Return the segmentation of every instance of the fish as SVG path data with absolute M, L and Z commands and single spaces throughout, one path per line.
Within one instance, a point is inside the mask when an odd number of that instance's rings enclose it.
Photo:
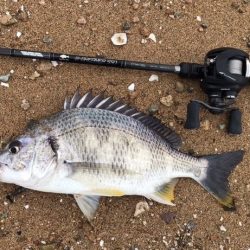
M 195 157 L 180 151 L 181 138 L 171 129 L 166 126 L 157 118 L 143 113 L 119 100 L 115 100 L 111 97 L 106 97 L 102 94 L 94 95 L 90 91 L 82 96 L 78 88 L 72 98 L 65 98 L 63 110 L 50 116 L 28 124 L 23 134 L 11 140 L 4 149 L 0 151 L 0 182 L 11 183 L 29 189 L 45 192 L 69 194 L 73 195 L 79 207 L 90 222 L 95 216 L 101 197 L 132 195 L 139 195 L 162 204 L 174 205 L 174 190 L 179 178 L 190 178 L 197 182 L 221 203 L 224 207 L 234 208 L 234 201 L 230 191 L 228 177 L 237 165 L 243 160 L 244 151 L 240 150 L 218 154 Z

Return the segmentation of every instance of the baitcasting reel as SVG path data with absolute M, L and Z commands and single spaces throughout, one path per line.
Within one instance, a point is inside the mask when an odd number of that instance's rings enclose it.
M 190 102 L 187 109 L 187 119 L 185 127 L 189 129 L 194 129 L 199 128 L 200 124 L 199 119 L 199 114 L 200 106 L 202 105 L 207 108 L 211 112 L 215 114 L 226 112 L 230 112 L 229 121 L 228 132 L 232 134 L 239 134 L 242 132 L 241 121 L 241 113 L 239 109 L 230 107 L 235 101 L 235 99 L 242 88 L 246 86 L 249 82 L 250 76 L 250 66 L 249 55 L 243 51 L 232 48 L 221 48 L 210 51 L 206 56 L 204 66 L 196 65 L 194 67 L 196 72 L 200 72 L 201 82 L 201 87 L 208 97 L 208 103 L 203 103 L 205 102 L 195 100 Z
M 208 102 L 206 103 L 201 101 L 195 100 L 188 104 L 187 113 L 187 118 L 185 128 L 190 129 L 194 129 L 199 128 L 200 124 L 199 119 L 199 113 L 201 105 L 205 107 L 211 112 L 217 114 L 225 112 L 230 112 L 229 127 L 228 132 L 232 134 L 239 134 L 242 132 L 241 123 L 241 113 L 239 109 L 230 107 L 234 102 L 240 90 L 248 84 L 250 79 L 250 63 L 248 54 L 238 49 L 225 47 L 213 50 L 206 55 L 204 64 L 186 63 L 182 63 L 179 65 L 173 65 L 149 63 L 93 57 L 55 53 L 21 50 L 5 48 L 0 48 L 0 55 L 25 58 L 40 59 L 55 61 L 69 62 L 122 68 L 127 68 L 141 70 L 146 70 L 177 74 L 185 78 L 197 78 L 201 79 L 201 87 L 208 97 Z

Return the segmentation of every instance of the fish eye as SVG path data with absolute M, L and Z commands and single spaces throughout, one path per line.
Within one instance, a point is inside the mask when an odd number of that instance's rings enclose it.
M 21 143 L 20 141 L 14 141 L 10 143 L 9 148 L 9 152 L 13 154 L 16 154 L 20 151 Z

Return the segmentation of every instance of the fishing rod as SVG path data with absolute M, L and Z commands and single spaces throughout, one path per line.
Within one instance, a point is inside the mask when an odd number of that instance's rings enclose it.
M 234 103 L 237 96 L 242 88 L 249 84 L 250 80 L 250 63 L 249 56 L 246 52 L 234 48 L 224 47 L 209 51 L 205 57 L 204 64 L 191 63 L 183 62 L 178 65 L 174 65 L 151 63 L 123 60 L 110 59 L 99 57 L 91 57 L 79 55 L 73 55 L 61 53 L 57 53 L 34 51 L 22 50 L 7 48 L 0 48 L 0 55 L 14 57 L 38 59 L 85 64 L 112 67 L 133 69 L 177 74 L 181 77 L 186 78 L 200 79 L 200 85 L 202 90 L 207 94 L 208 98 L 207 103 L 198 100 L 194 100 L 189 103 L 187 109 L 187 119 L 185 124 L 185 128 L 190 129 L 196 129 L 200 127 L 199 116 L 200 106 L 203 106 L 213 113 L 217 114 L 225 112 L 230 112 L 228 132 L 232 134 L 239 134 L 242 132 L 241 123 L 241 113 L 238 108 L 229 107 Z

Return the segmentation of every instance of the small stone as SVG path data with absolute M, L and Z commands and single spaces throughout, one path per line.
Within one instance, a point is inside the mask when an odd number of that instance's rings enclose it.
M 13 24 L 17 23 L 17 20 L 10 15 L 9 14 L 7 15 L 0 16 L 0 24 L 1 24 L 5 26 L 13 25 Z
M 86 19 L 83 17 L 81 17 L 77 20 L 77 24 L 83 25 L 87 23 Z
M 27 22 L 29 18 L 29 14 L 24 6 L 22 5 L 20 9 L 18 11 L 16 15 L 16 18 L 21 21 L 26 22 Z
M 142 202 L 138 202 L 136 205 L 135 214 L 134 212 L 134 217 L 136 217 L 145 212 L 145 211 L 149 211 L 149 206 L 147 202 L 145 201 L 140 201 Z
M 10 73 L 5 75 L 0 75 L 0 81 L 5 82 L 5 83 L 9 81 L 10 75 Z
M 198 22 L 201 22 L 202 20 L 201 16 L 197 16 L 196 19 Z
M 142 36 L 147 37 L 150 35 L 150 31 L 145 27 L 144 27 L 140 29 L 140 33 Z
M 238 226 L 242 226 L 242 222 L 240 220 L 238 224 L 240 225 Z
M 159 79 L 158 75 L 154 74 L 152 74 L 149 79 L 149 82 L 158 81 L 159 81 Z
M 22 99 L 21 108 L 26 111 L 27 110 L 31 107 L 30 106 L 29 102 L 25 99 L 23 101 Z
M 139 4 L 140 2 L 140 0 L 134 0 L 135 3 Z
M 147 40 L 146 39 L 142 39 L 141 42 L 142 44 L 146 44 L 147 42 Z
M 185 3 L 188 4 L 192 4 L 193 2 L 193 0 L 185 0 Z
M 51 61 L 51 63 L 53 67 L 57 67 L 59 65 L 57 61 Z
M 122 28 L 125 32 L 126 31 L 130 30 L 131 26 L 131 24 L 127 21 L 125 21 L 122 26 Z
M 207 29 L 208 28 L 208 24 L 204 22 L 202 23 L 201 24 L 200 26 L 204 29 Z
M 41 5 L 45 5 L 46 4 L 45 0 L 40 0 L 39 3 Z
M 9 84 L 4 82 L 0 82 L 0 85 L 4 87 L 9 88 Z
M 210 121 L 207 119 L 201 122 L 201 126 L 204 130 L 208 131 L 210 128 Z
M 134 23 L 138 23 L 140 21 L 139 17 L 135 16 L 135 18 L 134 16 L 132 20 L 133 22 Z
M 136 10 L 139 8 L 139 4 L 135 3 L 133 5 L 133 9 Z
M 16 34 L 17 38 L 20 38 L 22 34 L 19 30 Z
M 43 42 L 47 44 L 51 44 L 53 41 L 53 40 L 50 36 L 46 35 L 43 37 Z
M 29 209 L 29 205 L 28 204 L 24 206 L 25 209 Z
M 145 221 L 143 221 L 143 225 L 146 226 L 147 224 L 147 222 Z
M 227 231 L 225 227 L 222 225 L 221 224 L 220 229 L 221 231 L 226 232 Z
M 197 214 L 193 214 L 193 218 L 196 219 L 197 218 Z
M 199 27 L 198 30 L 199 32 L 203 32 L 204 30 L 204 28 L 203 27 Z
M 152 114 L 150 115 L 157 113 L 159 109 L 159 105 L 157 104 L 151 104 L 148 109 L 149 114 Z
M 171 95 L 167 95 L 169 96 L 162 97 L 160 100 L 161 103 L 166 106 L 169 107 L 173 105 L 173 97 Z
M 185 91 L 185 89 L 184 84 L 178 81 L 177 80 L 175 87 L 176 92 L 181 93 Z
M 52 69 L 52 65 L 51 62 L 43 62 L 39 64 L 36 68 L 36 70 L 40 73 L 45 73 L 45 72 L 50 70 Z
M 127 34 L 125 33 L 115 33 L 111 38 L 112 43 L 115 45 L 119 46 L 127 44 Z
M 154 42 L 156 43 L 156 38 L 155 34 L 151 33 L 148 37 L 150 39 Z
M 39 77 L 40 77 L 40 75 L 36 70 L 29 78 L 29 79 L 34 80 Z
M 226 126 L 225 124 L 219 124 L 219 128 L 220 130 L 224 130 Z
M 128 86 L 128 90 L 131 92 L 135 91 L 135 83 L 133 83 Z
M 102 239 L 99 244 L 101 248 L 102 247 L 104 246 L 104 241 Z
M 14 74 L 15 71 L 12 69 L 11 71 L 10 69 L 10 74 Z
M 176 217 L 176 213 L 174 212 L 168 212 L 161 214 L 161 216 L 160 216 L 163 221 L 167 224 L 170 224 Z

